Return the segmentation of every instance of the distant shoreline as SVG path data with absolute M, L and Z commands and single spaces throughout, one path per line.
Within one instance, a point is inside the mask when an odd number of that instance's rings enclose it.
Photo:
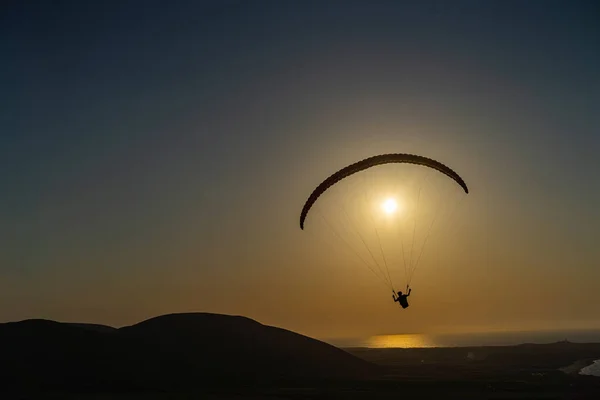
M 588 342 L 584 343 L 563 341 L 564 342 L 544 343 L 531 343 L 509 344 L 495 344 L 465 345 L 446 345 L 448 346 L 441 345 L 437 346 L 407 347 L 400 347 L 402 346 L 394 347 L 392 346 L 388 347 L 354 346 L 337 346 L 329 342 L 327 343 L 346 351 L 367 350 L 403 350 L 407 351 L 412 350 L 461 349 L 469 350 L 491 348 L 502 348 L 526 346 L 535 346 L 554 345 L 560 343 L 566 343 L 578 345 L 600 345 L 600 342 Z M 590 358 L 592 365 L 597 358 Z M 587 358 L 576 361 L 577 362 L 589 359 Z M 585 366 L 591 365 L 589 364 Z
M 463 372 L 472 370 L 475 365 L 479 375 L 482 367 L 488 371 L 494 371 L 499 368 L 516 368 L 522 371 L 529 371 L 533 374 L 540 373 L 563 373 L 574 378 L 584 375 L 595 377 L 600 377 L 598 366 L 600 365 L 600 343 L 592 343 L 580 344 L 564 341 L 551 344 L 524 344 L 513 346 L 438 347 L 420 348 L 345 348 L 344 350 L 367 361 L 397 369 L 403 369 L 401 373 L 405 375 L 410 373 L 409 369 L 418 365 L 421 369 L 431 366 L 444 367 L 460 366 L 464 368 Z
M 596 360 L 595 358 L 587 358 L 585 359 L 581 359 L 576 361 L 570 365 L 562 368 L 558 369 L 568 375 L 579 375 L 581 371 L 582 370 L 587 367 L 594 364 Z
M 583 375 L 590 376 L 600 377 L 600 375 L 599 371 L 588 371 L 584 372 L 584 370 L 591 370 L 595 369 L 592 367 L 600 365 L 600 359 L 597 359 L 591 364 L 585 367 L 580 370 L 579 374 Z

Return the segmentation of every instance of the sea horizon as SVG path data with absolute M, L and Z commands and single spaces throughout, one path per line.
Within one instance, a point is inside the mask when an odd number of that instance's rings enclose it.
M 578 329 L 576 330 L 551 330 L 529 331 L 503 331 L 481 332 L 447 333 L 440 333 L 430 334 L 424 333 L 402 334 L 386 334 L 357 338 L 332 338 L 322 340 L 325 342 L 341 348 L 423 348 L 446 347 L 469 347 L 492 346 L 505 346 L 518 345 L 527 343 L 540 344 L 554 343 L 564 341 L 576 343 L 600 343 L 600 329 Z

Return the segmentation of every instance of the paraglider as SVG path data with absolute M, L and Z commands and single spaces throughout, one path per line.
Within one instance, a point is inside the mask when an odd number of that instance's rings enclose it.
M 401 307 L 405 309 L 405 308 L 409 307 L 407 297 L 409 297 L 412 290 L 412 288 L 409 288 L 408 293 L 404 295 L 400 290 L 397 295 L 394 291 L 393 298 L 394 302 L 398 302 L 401 306 Z
M 441 209 L 452 203 L 442 196 L 441 186 L 464 195 L 470 192 L 462 177 L 449 167 L 436 160 L 415 154 L 393 153 L 373 156 L 351 164 L 330 175 L 315 188 L 305 202 L 300 213 L 299 226 L 303 230 L 323 197 L 348 181 L 346 186 L 333 196 L 341 206 L 317 211 L 336 238 L 348 247 L 352 253 L 392 290 L 394 302 L 398 302 L 403 309 L 408 307 L 407 298 L 411 292 L 410 284 L 416 268 L 420 261 L 424 247 L 439 216 L 438 210 L 431 206 L 431 201 L 439 195 Z M 395 291 L 390 269 L 404 264 L 404 276 L 408 292 L 405 294 Z M 409 164 L 427 172 L 427 178 L 415 179 L 415 170 L 388 171 L 383 168 L 393 165 L 397 168 Z M 420 250 L 415 251 L 417 232 L 417 219 L 428 217 L 433 220 L 426 224 L 422 233 L 423 238 Z M 431 170 L 435 176 L 445 177 L 440 184 L 427 186 Z M 398 201 L 395 196 L 389 197 L 388 192 L 403 192 L 404 201 Z M 434 185 L 433 195 L 426 196 L 423 189 Z M 384 246 L 384 237 L 388 233 L 392 238 L 388 246 Z M 372 204 L 378 202 L 380 213 L 375 214 Z M 390 256 L 390 252 L 399 252 L 403 253 L 395 259 Z M 405 247 L 410 247 L 410 256 L 406 254 Z M 404 243 L 404 238 L 409 236 L 409 245 Z M 413 196 L 406 195 L 412 188 Z M 413 221 L 412 226 L 408 221 L 412 215 Z M 360 254 L 361 249 L 367 249 L 366 253 Z M 350 180 L 362 177 L 358 182 Z M 339 216 L 335 216 L 335 211 L 340 211 Z M 352 202 L 352 204 L 344 206 L 345 202 Z M 369 240 L 369 232 L 371 232 L 371 244 Z M 352 238 L 356 243 L 352 245 Z

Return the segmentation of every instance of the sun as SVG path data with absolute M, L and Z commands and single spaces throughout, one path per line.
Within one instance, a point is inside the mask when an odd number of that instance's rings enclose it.
M 386 214 L 391 215 L 397 212 L 398 208 L 398 204 L 396 200 L 393 198 L 387 198 L 381 205 L 382 210 L 386 213 Z

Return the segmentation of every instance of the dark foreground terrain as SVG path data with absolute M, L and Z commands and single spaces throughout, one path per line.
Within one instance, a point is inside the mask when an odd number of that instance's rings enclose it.
M 579 344 L 564 342 L 542 345 L 525 344 L 520 346 L 416 349 L 373 349 L 355 348 L 342 350 L 322 342 L 282 329 L 263 325 L 247 318 L 204 313 L 167 315 L 119 329 L 99 325 L 69 324 L 43 320 L 30 320 L 0 325 L 0 399 L 25 398 L 88 399 L 384 399 L 397 398 L 458 399 L 600 399 L 600 378 L 577 375 L 578 370 L 595 359 L 600 359 L 600 344 Z

